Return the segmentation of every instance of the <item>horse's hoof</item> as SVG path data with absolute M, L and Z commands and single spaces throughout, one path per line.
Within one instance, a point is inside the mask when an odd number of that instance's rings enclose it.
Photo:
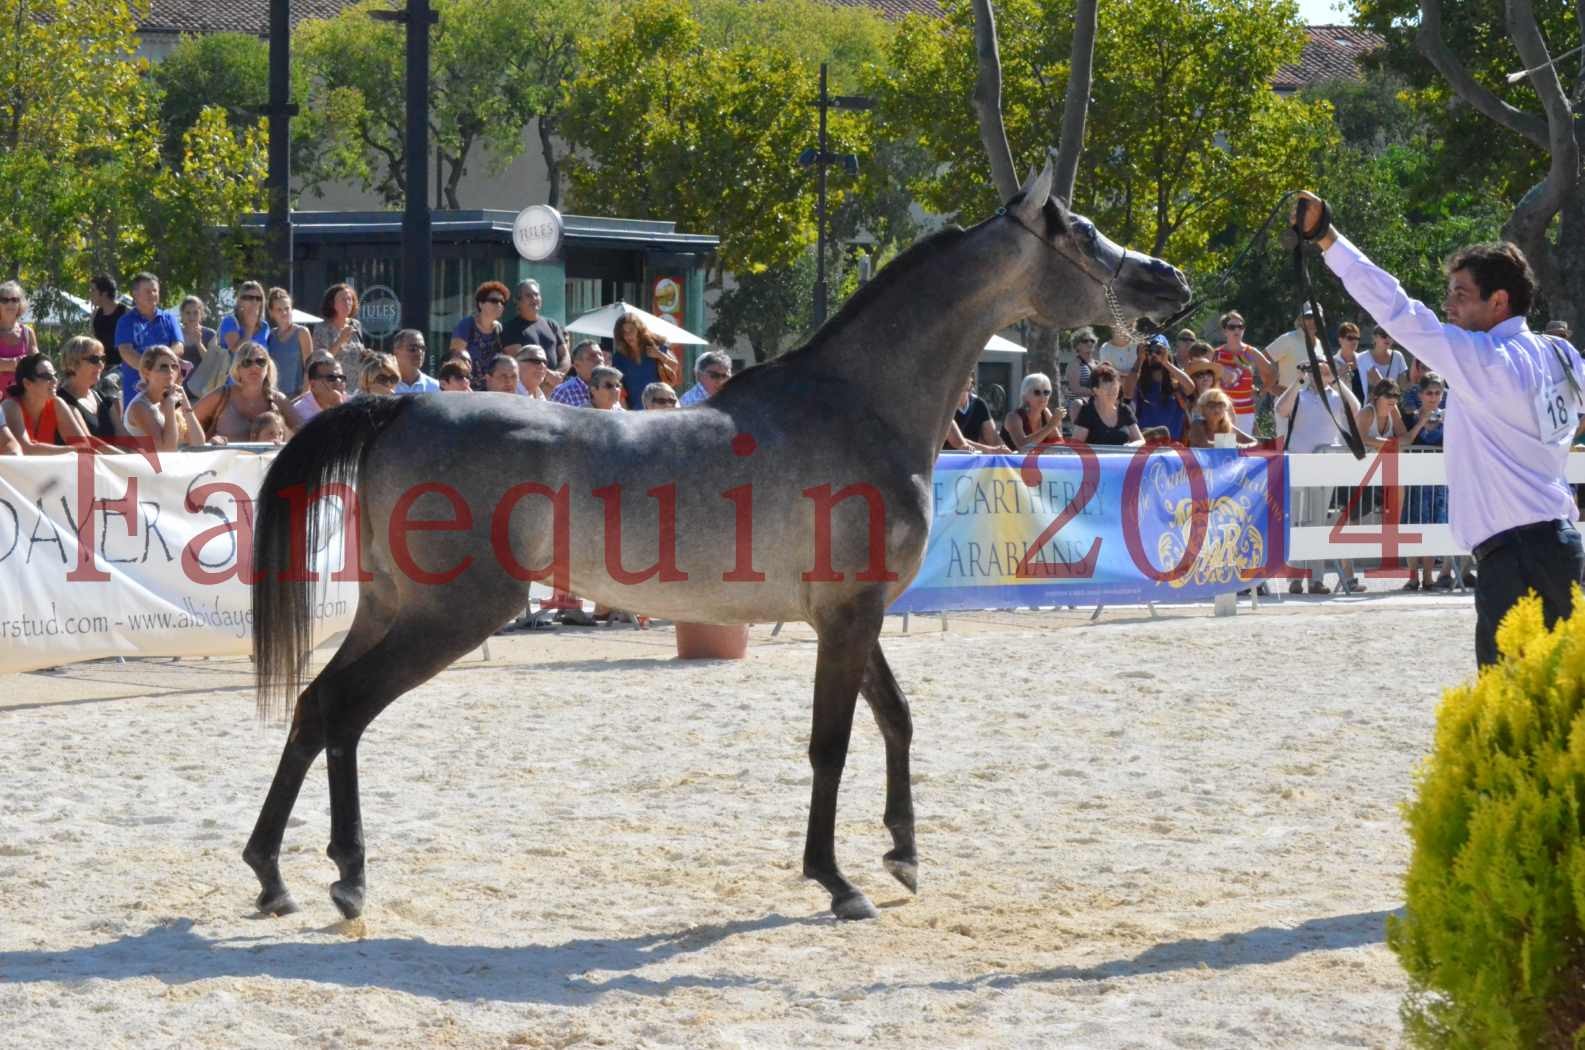
M 257 899 L 256 904 L 259 914 L 280 917 L 298 912 L 299 908 L 289 892 L 283 891 L 275 894 L 261 893 Z
M 840 898 L 833 898 L 832 911 L 837 918 L 845 920 L 859 920 L 876 918 L 879 914 L 878 910 L 862 892 L 856 890 Z
M 345 919 L 354 919 L 361 916 L 364 906 L 364 890 L 362 886 L 338 881 L 332 885 L 330 892 L 331 899 Z
M 895 858 L 888 855 L 882 860 L 886 870 L 912 893 L 918 894 L 918 866 L 916 861 Z

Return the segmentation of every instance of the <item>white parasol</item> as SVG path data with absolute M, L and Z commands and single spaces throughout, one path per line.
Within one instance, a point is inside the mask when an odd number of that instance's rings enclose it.
M 641 320 L 651 332 L 670 344 L 708 345 L 709 341 L 693 334 L 644 310 L 629 305 L 619 300 L 578 318 L 566 326 L 568 332 L 611 338 L 617 320 L 625 314 L 632 314 Z
M 993 333 L 984 350 L 1015 354 L 1023 354 L 1027 352 L 1024 347 Z

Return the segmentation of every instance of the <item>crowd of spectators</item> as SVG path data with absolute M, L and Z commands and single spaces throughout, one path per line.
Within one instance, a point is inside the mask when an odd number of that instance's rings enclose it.
M 212 327 L 204 300 L 188 295 L 174 311 L 163 309 L 158 276 L 139 272 L 122 297 L 114 279 L 103 274 L 90 281 L 91 333 L 68 339 L 56 360 L 41 352 L 35 331 L 23 322 L 27 298 L 18 281 L 0 282 L 0 454 L 58 454 L 83 446 L 108 453 L 138 442 L 164 449 L 241 442 L 282 443 L 317 414 L 355 397 L 491 392 L 605 411 L 662 410 L 695 405 L 714 395 L 732 376 L 732 359 L 719 349 L 699 353 L 686 389 L 680 356 L 631 312 L 616 320 L 609 349 L 593 338 L 573 344 L 563 326 L 543 314 L 539 283 L 486 281 L 473 292 L 473 310 L 455 326 L 434 376 L 425 371 L 429 350 L 423 333 L 408 328 L 395 334 L 388 353 L 377 351 L 360 322 L 358 292 L 343 282 L 326 288 L 313 329 L 295 322 L 291 293 L 250 281 L 239 284 L 234 307 Z M 1314 452 L 1341 452 L 1348 413 L 1371 450 L 1440 451 L 1450 391 L 1442 378 L 1405 354 L 1383 327 L 1372 327 L 1367 348 L 1360 327 L 1347 321 L 1336 329 L 1338 384 L 1324 358 L 1319 365 L 1325 395 L 1316 392 L 1308 346 L 1319 337 L 1307 305 L 1263 348 L 1249 342 L 1245 316 L 1231 309 L 1216 319 L 1217 343 L 1188 328 L 1136 339 L 1117 329 L 1103 343 L 1089 327 L 1074 331 L 1056 377 L 1037 372 L 1023 376 L 1016 404 L 996 420 L 969 375 L 942 441 L 946 450 L 999 453 L 1053 450 L 1071 442 L 1126 448 L 1160 444 Z M 1290 511 L 1295 524 L 1324 524 L 1334 516 L 1361 523 L 1386 511 L 1381 489 L 1351 493 L 1318 489 L 1301 492 Z M 1446 488 L 1412 485 L 1399 491 L 1397 509 L 1407 524 L 1445 524 Z M 1455 585 L 1452 567 L 1431 559 L 1413 559 L 1407 590 L 1446 589 Z M 1357 589 L 1352 565 L 1338 564 L 1341 591 Z M 1569 338 L 1568 325 L 1554 320 L 1546 333 Z M 1311 592 L 1329 593 L 1318 574 Z
M 175 311 L 163 308 L 159 277 L 141 272 L 131 279 L 126 297 L 108 274 L 90 281 L 91 334 L 70 337 L 56 359 L 40 351 L 36 330 L 22 321 L 29 305 L 18 281 L 0 283 L 0 454 L 59 454 L 82 448 L 109 453 L 148 445 L 163 450 L 243 442 L 282 443 L 317 414 L 353 398 L 413 394 L 496 392 L 573 407 L 636 411 L 694 405 L 713 395 L 733 375 L 730 356 L 712 349 L 697 356 L 693 379 L 683 396 L 679 356 L 634 313 L 618 318 L 609 351 L 594 339 L 571 346 L 564 327 L 539 312 L 544 301 L 537 281 L 525 280 L 513 291 L 493 280 L 475 289 L 473 312 L 456 325 L 436 375 L 425 372 L 429 352 L 424 333 L 408 328 L 393 335 L 389 353 L 378 351 L 359 321 L 357 290 L 342 282 L 327 288 L 319 307 L 323 317 L 312 329 L 296 321 L 291 293 L 250 281 L 239 284 L 234 307 L 212 328 L 204 300 L 188 295 Z
M 1436 452 L 1442 447 L 1445 410 L 1453 394 L 1442 377 L 1405 353 L 1382 326 L 1371 327 L 1369 347 L 1361 350 L 1362 328 L 1350 321 L 1335 330 L 1337 378 L 1321 350 L 1315 318 L 1307 305 L 1293 317 L 1293 327 L 1261 347 L 1246 341 L 1247 324 L 1239 310 L 1228 310 L 1216 320 L 1221 343 L 1214 345 L 1191 328 L 1131 340 L 1116 331 L 1103 343 L 1089 327 L 1073 330 L 1056 379 L 1043 373 L 1026 374 L 1015 401 L 998 423 L 969 376 L 943 439 L 945 451 L 1004 453 L 1051 450 L 1070 442 L 1119 447 L 1172 444 L 1195 448 L 1256 448 L 1305 453 L 1343 453 L 1350 414 L 1369 451 Z M 1293 525 L 1323 525 L 1341 519 L 1351 524 L 1377 523 L 1391 510 L 1402 525 L 1447 524 L 1446 486 L 1398 486 L 1391 507 L 1384 487 L 1295 489 L 1289 518 Z M 1452 560 L 1413 557 L 1405 591 L 1448 590 L 1458 585 Z M 1348 594 L 1364 588 L 1351 561 L 1336 562 L 1338 590 Z M 1292 592 L 1333 593 L 1324 580 L 1328 566 L 1317 564 L 1310 583 L 1291 582 Z M 1308 346 L 1315 345 L 1325 396 L 1316 391 Z M 1556 320 L 1546 325 L 1546 334 L 1569 339 L 1568 324 Z M 1576 442 L 1585 446 L 1584 418 Z

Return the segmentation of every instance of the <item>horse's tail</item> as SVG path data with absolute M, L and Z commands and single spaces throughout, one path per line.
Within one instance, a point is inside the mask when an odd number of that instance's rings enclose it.
M 328 492 L 349 491 L 374 440 L 403 412 L 411 398 L 361 398 L 318 414 L 278 453 L 264 480 L 256 502 L 251 603 L 258 717 L 285 716 L 300 690 L 312 642 L 311 600 L 314 584 L 306 562 L 318 548 L 322 518 L 317 498 Z M 361 521 L 362 514 L 345 519 L 349 525 Z

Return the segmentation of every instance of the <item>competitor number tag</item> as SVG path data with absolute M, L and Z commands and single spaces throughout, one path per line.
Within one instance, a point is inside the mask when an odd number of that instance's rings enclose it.
M 1542 387 L 1535 396 L 1534 405 L 1539 434 L 1543 443 L 1550 445 L 1567 445 L 1572 441 L 1580 414 L 1585 413 L 1585 402 L 1576 384 L 1570 384 L 1571 364 L 1568 357 L 1553 344 L 1552 348 L 1564 375 Z

